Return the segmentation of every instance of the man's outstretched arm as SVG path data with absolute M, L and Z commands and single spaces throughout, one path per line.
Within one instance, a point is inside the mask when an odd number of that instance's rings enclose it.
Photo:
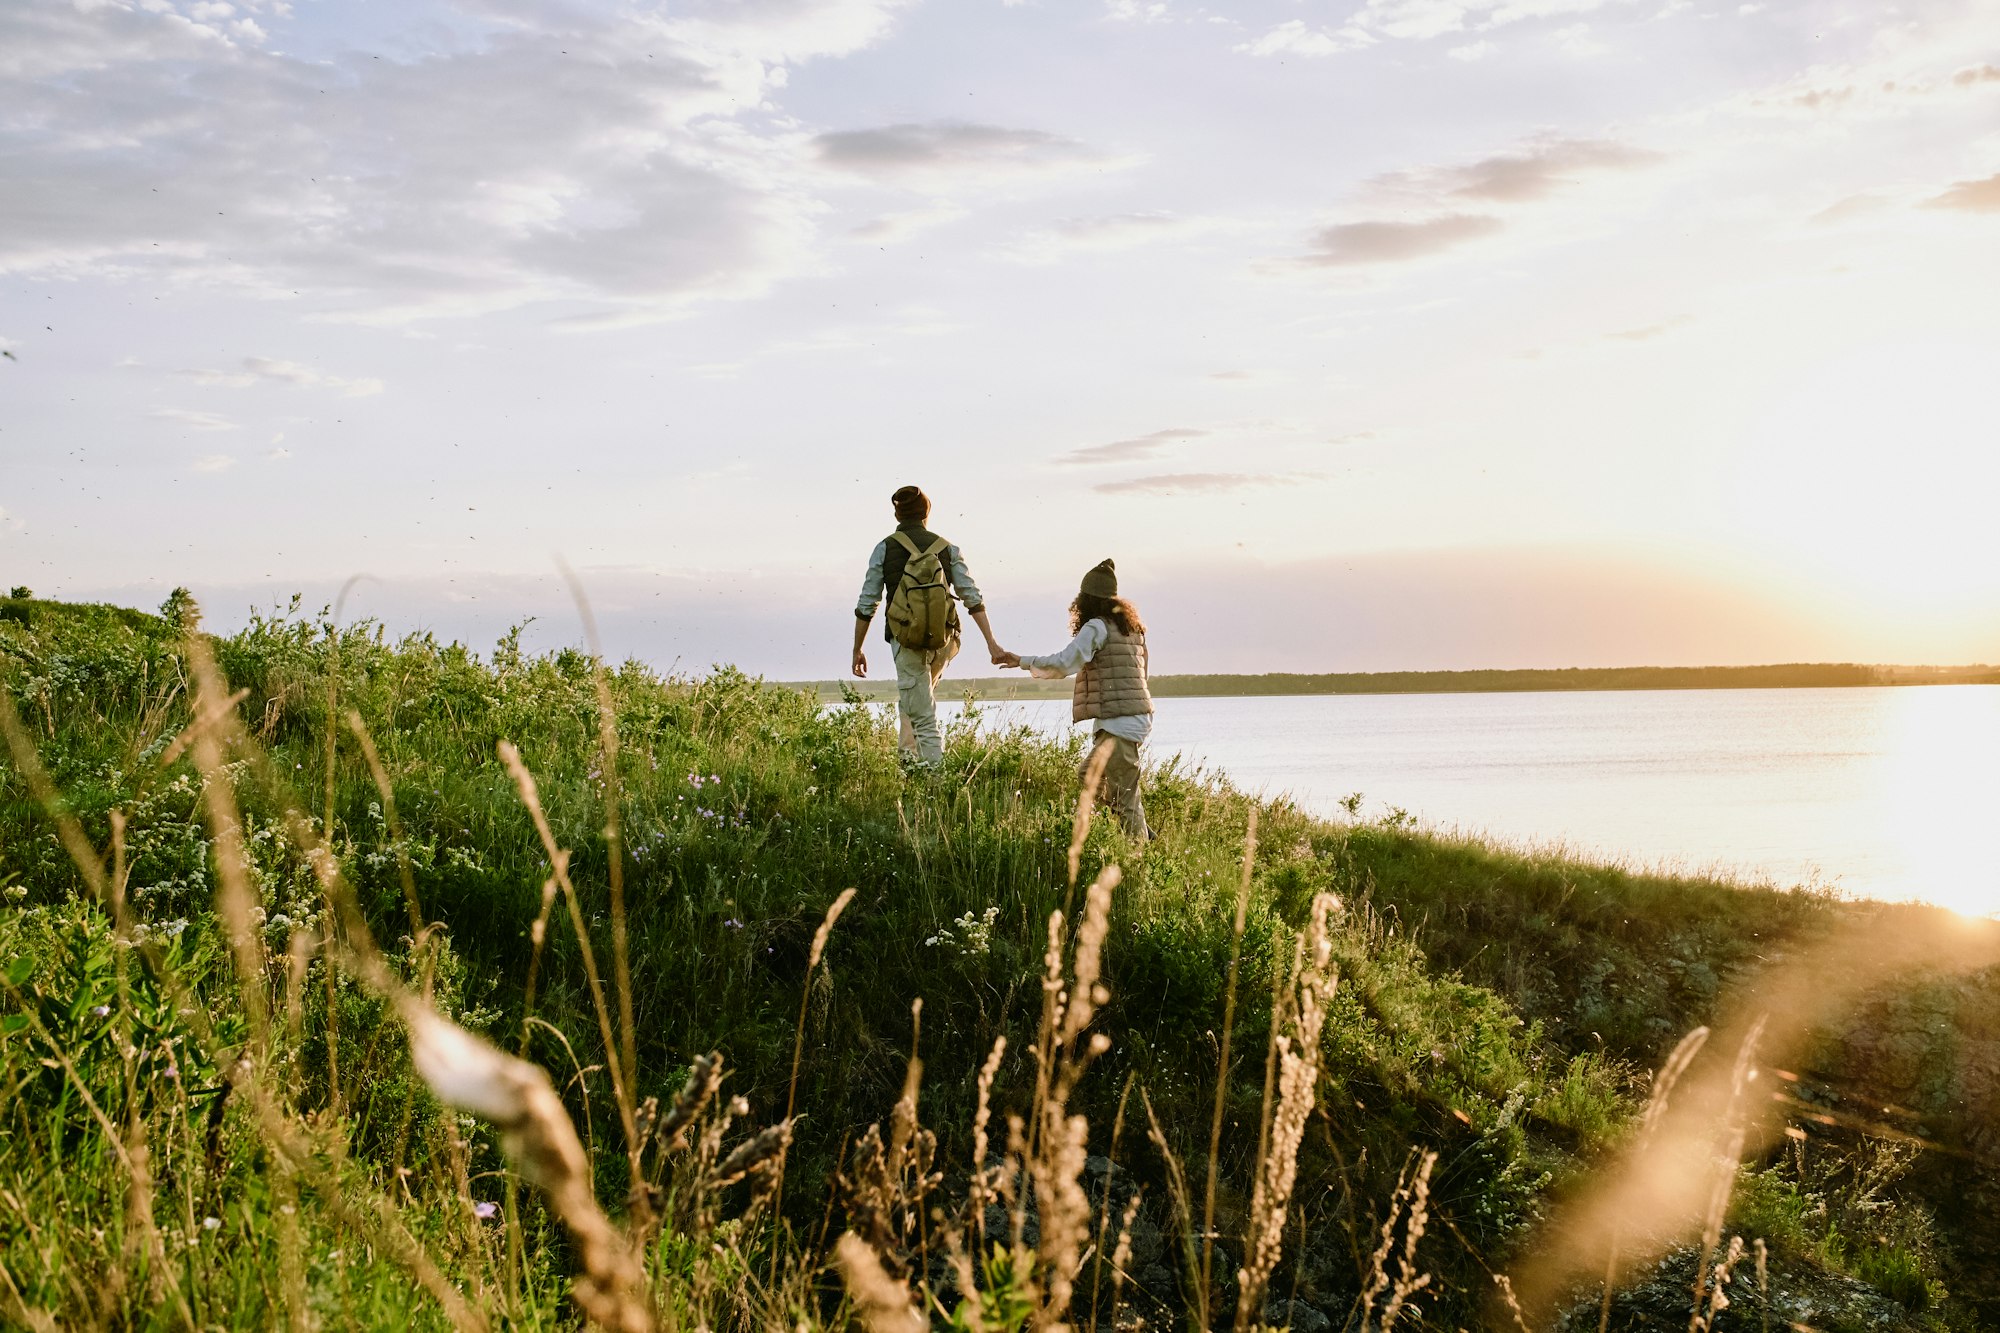
M 867 663 L 864 651 L 865 638 L 872 622 L 872 617 L 866 618 L 856 615 L 851 662 L 852 674 L 863 679 L 867 676 Z
M 866 678 L 867 668 L 863 647 L 874 613 L 882 598 L 884 586 L 884 573 L 887 541 L 877 543 L 872 553 L 855 611 L 856 621 L 851 658 L 851 668 L 854 676 Z

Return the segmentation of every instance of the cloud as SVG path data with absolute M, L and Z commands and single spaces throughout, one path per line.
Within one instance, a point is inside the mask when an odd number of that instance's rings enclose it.
M 842 172 L 881 179 L 929 178 L 967 176 L 977 179 L 1067 172 L 1106 163 L 1105 155 L 1072 138 L 1044 131 L 965 122 L 900 123 L 876 128 L 827 132 L 813 138 L 812 147 L 821 163 Z
M 245 357 L 240 370 L 192 369 L 179 372 L 201 386 L 245 388 L 261 382 L 275 382 L 299 387 L 332 389 L 353 397 L 374 395 L 383 391 L 383 381 L 373 378 L 345 378 L 326 374 L 295 362 L 258 357 Z
M 1496 217 L 1474 214 L 1449 214 L 1420 221 L 1408 222 L 1370 221 L 1339 224 L 1323 228 L 1311 237 L 1311 251 L 1295 261 L 1311 267 L 1337 267 L 1402 262 L 1428 257 L 1501 231 L 1504 224 Z
M 1928 207 L 1981 212 L 2000 212 L 2000 172 L 1985 179 L 1958 182 L 1926 203 Z
M 1048 263 L 1076 251 L 1107 252 L 1131 249 L 1161 241 L 1194 236 L 1214 230 L 1218 224 L 1212 219 L 1182 216 L 1164 212 L 1141 212 L 1107 216 L 1064 219 L 1020 238 L 1003 252 L 1017 262 Z
M 161 407 L 150 412 L 151 418 L 176 424 L 191 430 L 206 431 L 225 431 L 237 429 L 239 424 L 216 413 L 186 409 Z
M 1679 315 L 1652 324 L 1615 331 L 1603 335 L 1606 340 L 1637 342 L 1650 341 L 1691 323 L 1693 317 L 1686 315 Z
M 1176 441 L 1206 437 L 1211 432 L 1194 428 L 1169 428 L 1145 435 L 1096 445 L 1081 447 L 1059 457 L 1056 462 L 1063 465 L 1088 465 L 1128 461 L 1155 456 Z
M 268 49 L 231 20 L 195 21 L 161 4 L 0 4 L 0 106 L 8 107 L 8 188 L 0 194 L 0 272 L 86 274 L 199 284 L 311 301 L 315 315 L 382 322 L 577 300 L 648 311 L 759 293 L 810 263 L 820 205 L 803 182 L 799 129 L 763 114 L 789 63 L 877 41 L 900 6 L 859 0 L 754 0 L 740 5 L 692 4 L 671 20 L 637 9 L 468 4 L 490 30 L 414 61 L 355 52 L 312 61 Z M 285 22 L 275 7 L 260 14 L 279 46 Z
M 344 378 L 325 374 L 294 362 L 249 356 L 243 363 L 247 370 L 262 379 L 273 380 L 302 387 L 322 387 L 336 390 L 348 396 L 370 396 L 382 392 L 384 386 L 381 380 L 373 378 Z
M 1889 200 L 1880 194 L 1869 192 L 1862 192 L 1844 198 L 1812 215 L 1807 221 L 1815 225 L 1833 225 L 1880 212 L 1889 205 Z
M 931 206 L 882 215 L 851 229 L 847 236 L 856 241 L 892 244 L 906 240 L 922 232 L 966 216 L 967 210 L 951 203 L 940 203 Z
M 1310 238 L 1310 251 L 1295 262 L 1311 267 L 1332 267 L 1401 262 L 1428 257 L 1502 231 L 1506 223 L 1489 213 L 1464 211 L 1466 203 L 1512 207 L 1538 203 L 1589 174 L 1640 168 L 1664 159 L 1659 153 L 1609 139 L 1557 138 L 1535 140 L 1521 148 L 1450 166 L 1417 168 L 1378 175 L 1368 183 L 1371 193 L 1405 208 L 1432 214 L 1412 220 L 1363 220 L 1324 227 Z
M 1377 190 L 1438 201 L 1462 200 L 1514 204 L 1540 200 L 1592 173 L 1623 171 L 1649 166 L 1664 160 L 1658 152 L 1607 139 L 1552 138 L 1535 141 L 1520 150 L 1495 154 L 1460 165 L 1387 173 L 1370 182 Z
M 1386 40 L 1424 41 L 1453 34 L 1487 30 L 1526 20 L 1584 14 L 1600 9 L 1606 0 L 1369 0 L 1340 27 L 1316 27 L 1296 18 L 1277 25 L 1258 38 L 1235 46 L 1236 52 L 1256 56 L 1286 56 L 1327 57 L 1361 49 Z
M 206 473 L 217 473 L 225 471 L 234 466 L 236 460 L 233 456 L 222 454 L 207 454 L 194 459 L 192 465 L 197 472 Z
M 1500 48 L 1489 40 L 1481 39 L 1473 42 L 1449 48 L 1445 54 L 1452 59 L 1469 63 L 1483 59 L 1493 54 Z
M 1315 28 L 1302 20 L 1294 19 L 1277 25 L 1258 38 L 1235 46 L 1235 52 L 1262 57 L 1289 55 L 1319 57 L 1340 54 L 1374 44 L 1377 39 L 1355 21 L 1339 29 Z
M 1298 474 L 1211 473 L 1178 473 L 1152 475 L 1096 484 L 1092 489 L 1101 494 L 1168 495 L 1218 493 L 1250 488 L 1290 484 L 1305 479 Z
M 1979 65 L 1962 68 L 1954 73 L 1951 82 L 1958 87 L 1965 88 L 1987 83 L 2000 83 L 2000 68 L 1990 64 Z

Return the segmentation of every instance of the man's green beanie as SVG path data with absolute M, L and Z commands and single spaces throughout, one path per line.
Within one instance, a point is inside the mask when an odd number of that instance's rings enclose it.
M 1082 594 L 1108 598 L 1117 596 L 1117 579 L 1113 559 L 1106 558 L 1083 576 L 1080 590 Z

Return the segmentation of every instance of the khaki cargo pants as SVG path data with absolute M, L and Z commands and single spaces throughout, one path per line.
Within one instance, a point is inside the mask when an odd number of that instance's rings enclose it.
M 898 686 L 899 750 L 905 758 L 925 767 L 936 766 L 942 762 L 941 731 L 937 720 L 934 689 L 936 680 L 958 651 L 959 640 L 954 636 L 944 647 L 928 651 L 895 645 L 894 652 Z
M 1129 837 L 1142 843 L 1151 837 L 1142 802 L 1140 752 L 1137 744 L 1104 731 L 1097 731 L 1079 769 L 1080 778 L 1087 781 L 1090 764 L 1097 747 L 1107 745 L 1111 747 L 1096 797 L 1096 804 L 1116 814 Z

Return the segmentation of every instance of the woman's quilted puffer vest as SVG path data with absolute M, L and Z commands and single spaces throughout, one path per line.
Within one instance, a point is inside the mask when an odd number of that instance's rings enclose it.
M 1108 637 L 1089 663 L 1084 664 L 1074 680 L 1072 721 L 1150 714 L 1155 711 L 1147 684 L 1147 652 L 1144 634 L 1124 635 L 1113 622 L 1106 621 Z

